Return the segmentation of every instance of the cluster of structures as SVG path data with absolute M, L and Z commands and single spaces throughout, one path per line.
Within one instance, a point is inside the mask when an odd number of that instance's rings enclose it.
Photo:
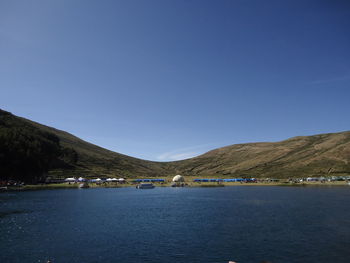
M 83 182 L 90 183 L 97 183 L 95 184 L 104 183 L 114 182 L 117 183 L 124 183 L 127 181 L 123 178 L 118 178 L 120 179 L 114 178 L 104 178 L 90 179 L 86 179 L 81 177 L 77 178 L 71 177 L 73 178 L 67 178 L 63 181 L 70 183 L 85 183 Z
M 193 182 L 201 183 L 202 182 L 234 182 L 256 182 L 258 181 L 254 178 L 244 178 L 246 179 L 240 178 L 234 178 L 222 179 L 214 178 L 210 179 L 204 178 L 203 179 L 197 178 L 198 179 L 193 179 Z
M 74 184 L 78 184 L 79 188 L 89 188 L 90 184 L 110 186 L 120 184 L 128 184 L 137 185 L 137 188 L 146 189 L 154 188 L 156 184 L 164 185 L 169 182 L 171 187 L 183 187 L 188 185 L 185 181 L 184 177 L 180 175 L 175 175 L 172 180 L 159 178 L 155 178 L 133 179 L 127 180 L 123 178 L 102 178 L 88 179 L 81 177 L 77 178 L 73 177 L 62 179 L 53 179 L 49 177 L 45 180 L 44 184 L 51 184 L 55 183 L 58 184 L 63 183 Z M 226 183 L 271 183 L 276 182 L 296 184 L 313 183 L 325 183 L 342 182 L 347 184 L 350 185 L 350 176 L 322 176 L 318 177 L 295 178 L 285 179 L 261 178 L 196 178 L 192 180 L 192 182 L 202 186 L 208 186 L 212 185 L 207 183 L 215 183 L 219 186 L 223 186 Z M 0 191 L 9 189 L 7 187 L 20 187 L 24 186 L 24 183 L 11 180 L 4 181 L 0 180 Z
M 90 183 L 98 183 L 96 184 L 103 183 L 108 183 L 112 182 L 117 183 L 127 183 L 127 180 L 123 178 L 118 178 L 120 179 L 114 178 L 104 178 L 90 179 L 86 179 L 82 177 L 77 178 L 73 177 L 69 178 L 64 179 L 64 182 L 71 183 L 81 183 L 85 182 Z M 143 179 L 134 179 L 129 182 L 134 183 L 161 183 L 161 184 L 166 182 L 166 179 L 158 178 L 145 178 Z M 172 180 L 172 182 L 185 182 L 184 177 L 180 175 L 176 175 Z
M 24 184 L 24 182 L 12 180 L 0 180 L 0 187 L 13 186 L 23 186 Z
M 309 177 L 305 178 L 291 179 L 289 180 L 293 180 L 295 182 L 328 182 L 345 181 L 350 181 L 350 176 L 334 176 L 326 177 L 322 176 L 320 177 Z
M 64 179 L 64 182 L 71 183 L 93 183 L 97 184 L 108 183 L 117 183 L 121 184 L 128 183 L 136 184 L 149 183 L 158 183 L 163 184 L 167 182 L 167 179 L 157 178 L 153 178 L 135 179 L 128 181 L 123 178 L 106 178 L 86 179 L 81 177 L 77 178 L 73 177 Z M 282 179 L 262 178 L 256 179 L 258 178 L 196 178 L 192 180 L 195 183 L 231 183 L 229 182 L 238 183 L 259 183 L 276 182 L 280 182 Z M 330 176 L 328 177 L 309 177 L 303 178 L 283 179 L 283 181 L 286 182 L 288 181 L 292 183 L 315 182 L 326 182 L 345 181 L 350 182 L 350 176 Z M 186 186 L 184 177 L 180 175 L 175 175 L 171 181 L 171 186 Z
M 217 178 L 199 178 L 193 179 L 193 182 L 199 183 L 206 182 L 215 182 L 219 183 L 224 182 L 230 182 L 251 183 L 258 183 L 275 182 L 286 181 L 286 180 L 293 183 L 314 182 L 327 182 L 346 181 L 350 181 L 350 176 L 332 176 L 326 177 L 323 176 L 319 177 L 313 177 L 299 178 L 285 179 L 263 178 L 227 178 L 223 179 Z

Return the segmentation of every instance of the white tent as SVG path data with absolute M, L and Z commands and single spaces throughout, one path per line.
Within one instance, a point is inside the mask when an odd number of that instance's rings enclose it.
M 118 181 L 121 182 L 125 182 L 125 179 L 123 178 L 119 178 Z
M 184 182 L 185 181 L 183 176 L 179 175 L 177 175 L 171 180 L 174 182 Z
M 74 178 L 66 178 L 65 181 L 68 182 L 74 182 L 77 180 Z
M 107 178 L 106 181 L 108 182 L 112 182 L 115 181 L 111 178 Z

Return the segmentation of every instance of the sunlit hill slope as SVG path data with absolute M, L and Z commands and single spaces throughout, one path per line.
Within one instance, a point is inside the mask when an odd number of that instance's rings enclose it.
M 154 177 L 174 175 L 176 173 L 191 176 L 229 177 L 268 177 L 283 178 L 328 175 L 337 175 L 350 174 L 350 131 L 309 136 L 297 137 L 279 142 L 266 143 L 250 143 L 233 145 L 213 150 L 200 156 L 182 161 L 170 162 L 155 162 L 142 160 L 110 151 L 82 140 L 71 134 L 14 115 L 0 109 L 0 173 L 1 179 L 19 179 L 27 181 L 41 181 L 48 175 L 55 177 L 75 176 L 100 177 L 118 176 L 129 177 Z
M 291 138 L 280 142 L 271 142 L 238 144 L 217 149 L 192 159 L 178 162 L 173 166 L 184 174 L 199 175 L 215 175 L 259 177 L 276 177 L 281 178 L 320 175 L 350 174 L 350 131 L 345 132 L 324 134 L 309 136 L 303 136 Z

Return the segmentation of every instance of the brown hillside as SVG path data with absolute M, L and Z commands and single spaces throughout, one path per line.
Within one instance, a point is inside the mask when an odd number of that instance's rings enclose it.
M 69 166 L 57 164 L 55 168 L 50 170 L 49 174 L 55 177 L 67 176 L 130 177 L 150 177 L 174 175 L 176 173 L 193 176 L 230 177 L 274 177 L 278 178 L 301 177 L 320 175 L 335 175 L 350 174 L 350 131 L 309 136 L 297 137 L 279 142 L 267 143 L 252 143 L 232 145 L 214 150 L 197 157 L 177 162 L 155 162 L 143 160 L 110 151 L 82 140 L 72 134 L 25 119 L 0 110 L 3 117 L 9 121 L 0 125 L 0 129 L 16 129 L 15 125 L 26 124 L 23 129 L 33 127 L 47 133 L 56 135 L 59 139 L 61 147 L 77 152 L 77 161 Z M 7 143 L 11 145 L 12 141 Z
M 225 147 L 214 150 L 195 158 L 177 162 L 174 166 L 178 172 L 189 175 L 208 176 L 212 175 L 229 176 L 270 177 L 289 177 L 318 175 L 350 173 L 350 131 L 346 132 L 325 134 L 311 136 L 295 137 L 284 141 L 271 143 L 257 143 L 239 144 Z

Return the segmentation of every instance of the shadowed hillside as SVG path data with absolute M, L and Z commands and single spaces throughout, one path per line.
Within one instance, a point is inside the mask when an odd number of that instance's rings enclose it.
M 65 147 L 69 147 L 75 150 L 78 154 L 78 160 L 74 171 L 77 175 L 90 176 L 120 176 L 127 177 L 144 176 L 148 177 L 157 176 L 165 176 L 167 171 L 164 167 L 168 166 L 164 163 L 161 163 L 143 160 L 135 158 L 108 150 L 82 140 L 75 136 L 66 132 L 49 127 L 34 122 L 30 122 L 35 126 L 43 130 L 53 133 L 59 137 L 61 145 Z M 52 172 L 58 174 L 62 171 L 57 170 Z
M 239 144 L 216 149 L 197 157 L 181 161 L 163 163 L 142 160 L 113 152 L 84 141 L 70 134 L 14 115 L 5 111 L 0 110 L 0 171 L 1 179 L 24 179 L 28 181 L 38 181 L 48 175 L 55 177 L 77 176 L 94 177 L 152 177 L 173 175 L 177 173 L 193 176 L 248 177 L 273 177 L 278 178 L 301 177 L 317 175 L 331 175 L 350 174 L 350 132 L 334 133 L 300 137 L 295 137 L 284 141 L 271 143 L 255 143 Z
M 225 147 L 213 150 L 198 157 L 174 163 L 174 168 L 185 174 L 205 176 L 216 175 L 251 177 L 275 177 L 280 178 L 316 175 L 339 174 L 350 174 L 350 131 L 346 132 L 325 134 L 310 136 L 296 137 L 279 142 L 269 143 L 255 143 L 239 144 Z
M 113 152 L 84 141 L 66 132 L 55 129 L 14 115 L 0 109 L 0 162 L 9 164 L 5 171 L 2 165 L 1 175 L 2 179 L 7 178 L 23 178 L 24 171 L 37 179 L 49 174 L 55 177 L 68 176 L 97 176 L 101 177 L 106 176 L 121 176 L 125 177 L 136 176 L 164 176 L 167 170 L 163 169 L 167 164 L 142 160 Z M 46 140 L 41 140 L 44 136 L 54 138 L 56 151 L 45 164 L 41 169 L 34 168 L 23 165 L 26 163 L 35 163 L 39 162 L 46 156 L 44 151 L 40 154 L 34 154 L 34 150 L 39 151 L 51 143 Z M 35 134 L 35 139 L 40 140 L 42 146 L 37 143 L 30 144 L 33 139 Z M 22 171 L 17 170 L 18 165 L 24 167 Z M 15 147 L 20 140 L 22 143 L 17 147 Z

